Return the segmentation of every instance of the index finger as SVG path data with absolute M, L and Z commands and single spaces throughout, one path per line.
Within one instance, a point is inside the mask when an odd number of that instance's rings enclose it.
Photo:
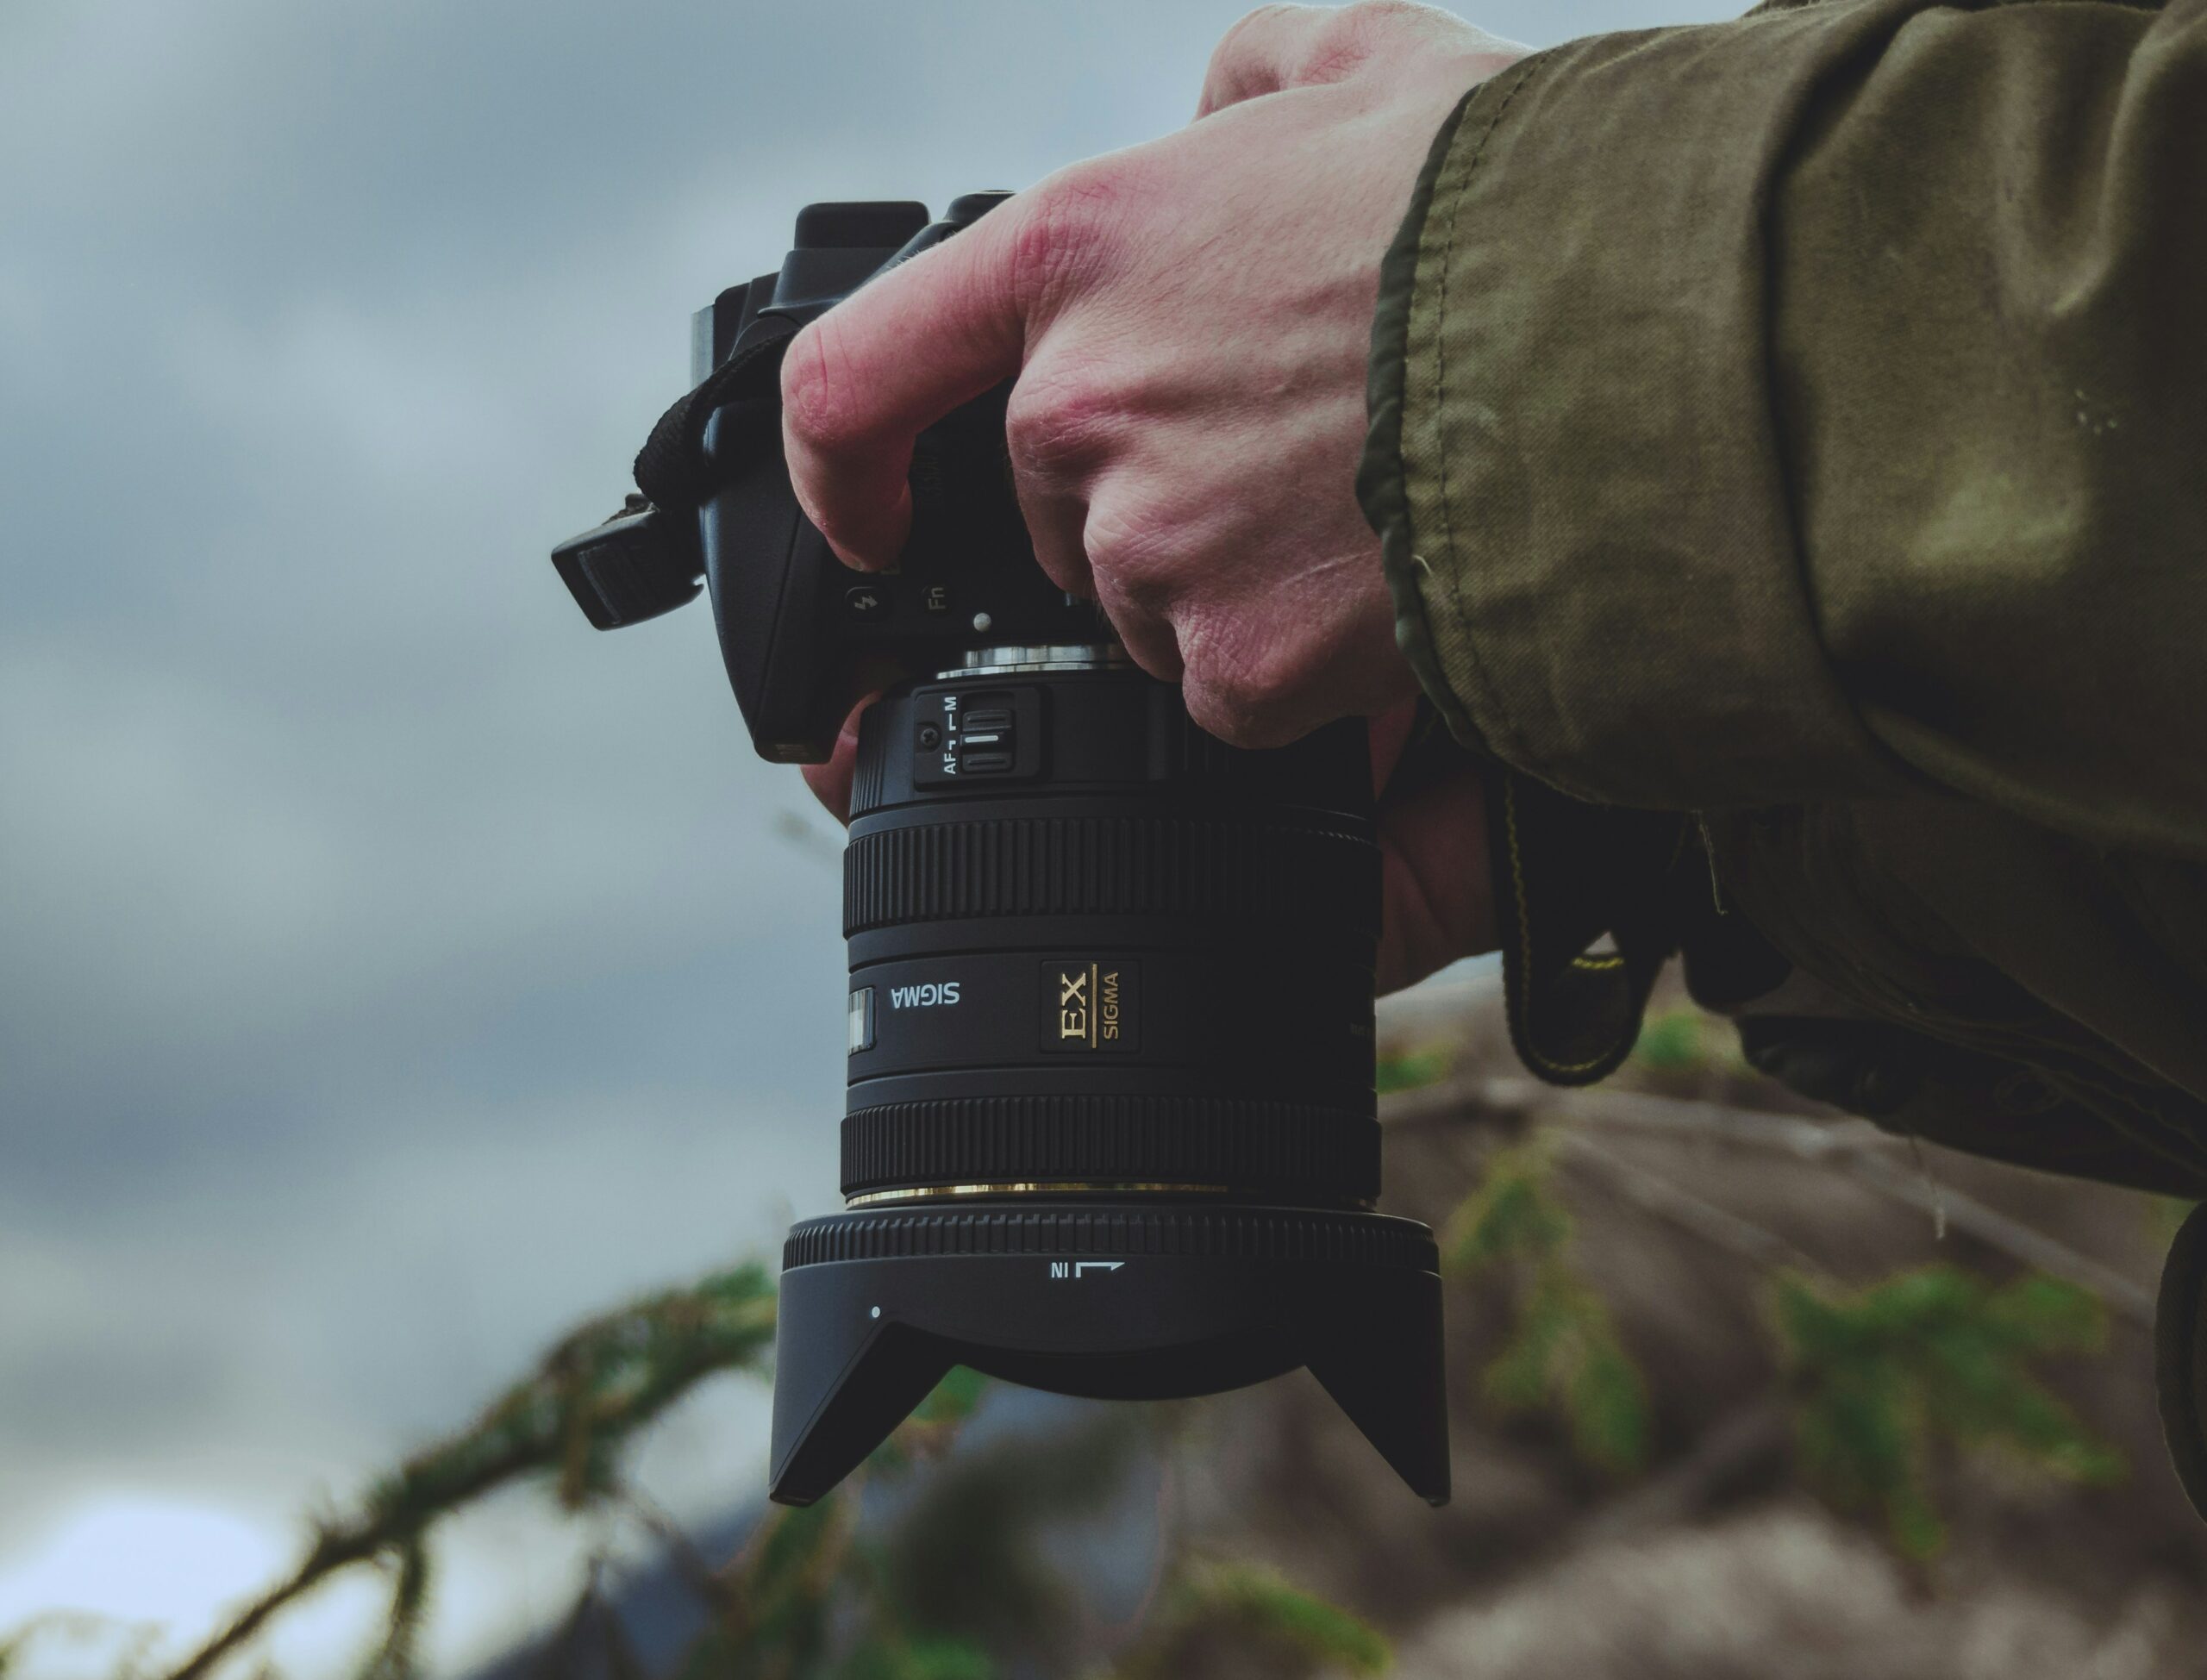
M 801 506 L 845 563 L 873 569 L 894 563 L 910 530 L 910 501 L 908 477 L 914 439 L 928 425 L 1019 370 L 1026 336 L 1017 284 L 1028 195 L 1019 195 L 942 243 L 869 282 L 806 326 L 789 344 L 781 374 L 785 448 L 792 484 Z

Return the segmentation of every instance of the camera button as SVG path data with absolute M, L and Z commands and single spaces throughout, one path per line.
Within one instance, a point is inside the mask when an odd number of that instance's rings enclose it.
M 843 600 L 847 613 L 853 618 L 873 619 L 888 615 L 891 603 L 887 592 L 877 585 L 866 584 L 849 588 L 844 592 Z

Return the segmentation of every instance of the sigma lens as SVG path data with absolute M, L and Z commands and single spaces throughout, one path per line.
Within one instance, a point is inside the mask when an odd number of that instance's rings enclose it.
M 806 1503 L 844 1477 L 953 1364 L 1059 1392 L 1130 1399 L 1211 1393 L 1308 1365 L 1411 1486 L 1437 1503 L 1447 1490 L 1435 1247 L 1425 1227 L 1372 1212 L 1381 1183 L 1373 1081 L 1373 974 L 1380 893 L 1364 727 L 1350 719 L 1274 752 L 1229 749 L 1191 722 L 1176 689 L 1147 678 L 1111 645 L 977 649 L 960 669 L 889 692 L 863 717 L 845 864 L 844 921 L 850 961 L 847 1111 L 841 1127 L 844 1212 L 797 1225 L 785 1243 L 772 1485 L 776 1499 Z

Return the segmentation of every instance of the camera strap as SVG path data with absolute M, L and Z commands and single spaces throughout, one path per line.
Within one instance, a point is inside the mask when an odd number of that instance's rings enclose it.
M 634 463 L 634 479 L 645 497 L 661 510 L 688 512 L 697 509 L 718 486 L 703 445 L 706 428 L 715 414 L 726 408 L 734 424 L 778 428 L 778 371 L 789 341 L 798 330 L 797 323 L 778 316 L 761 316 L 753 328 L 760 335 L 741 346 L 660 416 Z
M 555 547 L 552 558 L 564 582 L 591 622 L 601 631 L 641 621 L 680 607 L 698 596 L 704 567 L 698 530 L 698 511 L 722 484 L 705 447 L 706 430 L 721 415 L 722 458 L 747 459 L 779 443 L 778 369 L 796 322 L 766 316 L 753 338 L 662 415 L 633 465 L 641 494 L 631 494 L 621 509 L 597 527 Z

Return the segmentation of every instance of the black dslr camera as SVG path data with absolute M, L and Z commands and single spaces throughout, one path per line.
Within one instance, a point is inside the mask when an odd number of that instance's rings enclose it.
M 779 271 L 727 290 L 693 321 L 692 390 L 654 429 L 625 512 L 554 551 L 559 571 L 595 626 L 635 623 L 710 590 L 726 666 L 758 752 L 772 761 L 824 760 L 853 703 L 885 688 L 863 717 L 845 861 L 844 922 L 849 955 L 847 1108 L 841 1131 L 843 1212 L 798 1223 L 785 1244 L 772 1449 L 772 1496 L 809 1503 L 852 1471 L 955 1364 L 1056 1392 L 1129 1400 L 1214 1393 L 1307 1366 L 1416 1493 L 1441 1503 L 1448 1483 L 1436 1246 L 1425 1226 L 1372 1212 L 1381 1172 L 1373 1076 L 1373 969 L 1381 896 L 1364 726 L 1347 719 L 1275 752 L 1232 749 L 1193 725 L 1176 690 L 1132 666 L 1093 606 L 1058 591 L 1038 567 L 1010 486 L 1002 387 L 931 427 L 914 453 L 912 535 L 893 573 L 867 577 L 842 567 L 795 503 L 780 447 L 778 365 L 797 328 L 873 277 L 972 224 L 1005 195 L 959 198 L 939 222 L 916 203 L 824 203 L 805 209 Z

